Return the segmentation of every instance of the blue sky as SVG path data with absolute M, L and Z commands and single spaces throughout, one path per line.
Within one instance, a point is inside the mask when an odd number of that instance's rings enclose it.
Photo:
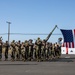
M 54 31 L 53 34 L 61 33 L 59 29 L 68 29 L 74 29 L 75 27 L 75 0 L 0 0 L 0 34 L 3 33 L 7 33 L 8 31 L 8 23 L 7 25 L 6 21 L 10 21 L 11 23 L 11 28 L 10 32 L 13 33 L 48 33 L 53 29 L 55 25 L 58 25 L 59 28 Z M 11 35 L 10 37 L 10 41 L 14 39 L 17 41 L 17 40 L 21 40 L 23 41 L 27 39 L 27 40 L 31 38 L 32 40 L 37 39 L 37 37 L 41 37 L 39 38 L 43 39 L 47 37 L 47 35 Z M 59 37 L 62 37 L 62 35 L 52 35 L 49 40 L 51 42 L 56 42 Z M 1 36 L 3 37 L 3 41 L 8 40 L 7 35 L 0 35 Z

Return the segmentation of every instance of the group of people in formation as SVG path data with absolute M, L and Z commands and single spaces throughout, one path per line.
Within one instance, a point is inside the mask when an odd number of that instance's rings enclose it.
M 2 60 L 2 50 L 4 50 L 4 54 L 3 55 L 5 56 L 5 60 L 6 62 L 9 58 L 8 59 L 9 51 L 10 49 L 10 53 L 11 61 L 16 61 L 14 60 L 19 61 L 19 60 L 26 61 L 35 61 L 33 60 L 38 61 L 52 60 L 60 57 L 61 53 L 61 46 L 59 44 L 55 43 L 53 44 L 49 42 L 47 42 L 44 40 L 42 40 L 38 37 L 36 41 L 35 42 L 34 44 L 32 39 L 28 40 L 26 40 L 23 42 L 20 41 L 20 40 L 17 42 L 16 43 L 14 39 L 9 45 L 8 41 L 7 40 L 4 44 L 0 38 L 0 60 Z

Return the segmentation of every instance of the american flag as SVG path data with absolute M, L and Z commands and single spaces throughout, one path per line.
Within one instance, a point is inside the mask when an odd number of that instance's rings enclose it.
M 64 40 L 62 47 L 71 48 L 75 48 L 75 29 L 73 30 L 68 30 L 60 29 L 62 33 Z

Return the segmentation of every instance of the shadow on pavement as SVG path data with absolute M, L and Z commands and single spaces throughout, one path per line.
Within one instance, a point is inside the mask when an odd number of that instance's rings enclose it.
M 58 58 L 60 59 L 55 59 L 49 61 L 51 62 L 74 62 L 75 60 L 75 58 Z
M 6 66 L 4 65 L 10 65 L 8 66 L 13 65 L 39 65 L 37 64 L 17 64 L 13 63 L 15 64 L 0 64 L 0 66 L 4 66 L 2 65 Z

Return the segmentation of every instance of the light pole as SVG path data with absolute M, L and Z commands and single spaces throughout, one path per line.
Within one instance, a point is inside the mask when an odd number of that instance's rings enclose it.
M 10 37 L 10 24 L 12 23 L 7 21 L 6 23 L 8 23 L 8 43 L 9 45 Z

